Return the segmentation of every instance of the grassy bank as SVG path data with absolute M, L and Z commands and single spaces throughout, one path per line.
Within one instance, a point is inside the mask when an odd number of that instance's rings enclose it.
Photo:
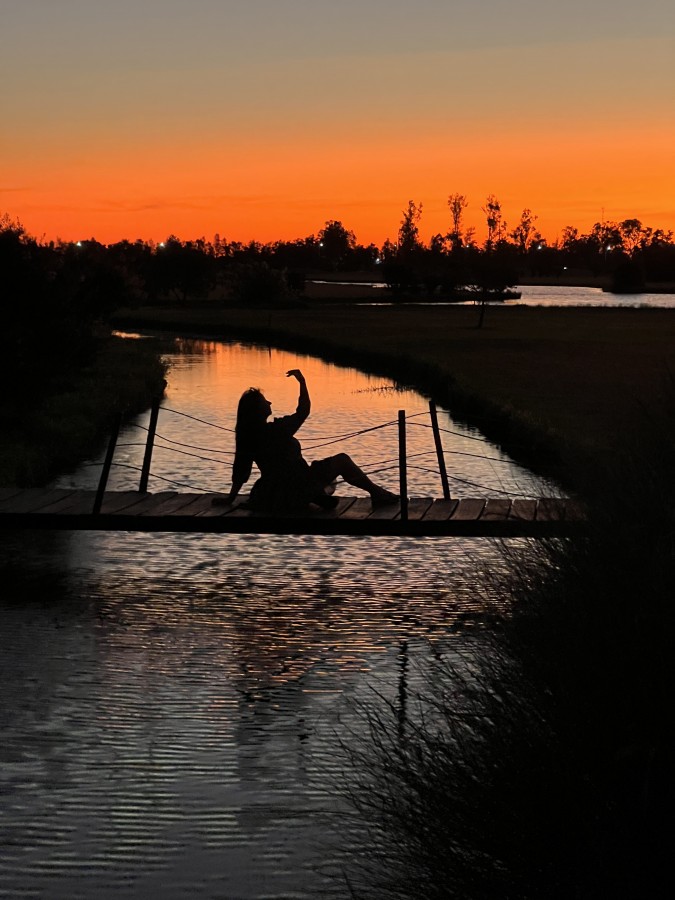
M 60 377 L 55 373 L 53 380 L 46 384 L 37 399 L 32 398 L 3 410 L 4 425 L 0 451 L 0 485 L 34 486 L 42 485 L 103 447 L 111 428 L 120 416 L 128 416 L 143 410 L 163 388 L 164 369 L 155 343 L 108 338 L 101 341 L 93 360 L 84 368 Z
M 642 406 L 657 408 L 667 371 L 675 371 L 675 310 L 656 309 L 489 307 L 483 329 L 477 328 L 478 312 L 475 307 L 363 307 L 333 304 L 300 310 L 138 309 L 118 317 L 126 327 L 165 329 L 223 337 L 264 340 L 286 348 L 316 353 L 332 360 L 358 366 L 413 383 L 450 407 L 454 414 L 503 444 L 515 457 L 535 469 L 571 484 L 582 481 L 588 461 L 612 454 L 635 427 L 635 411 Z
M 641 427 L 600 471 L 588 496 L 589 526 L 585 537 L 503 549 L 504 570 L 483 573 L 493 586 L 485 611 L 493 627 L 437 649 L 429 661 L 422 695 L 408 700 L 408 718 L 402 722 L 400 705 L 368 711 L 369 737 L 354 736 L 345 743 L 355 771 L 350 797 L 370 827 L 363 883 L 351 896 L 413 900 L 417 897 L 516 900 L 523 898 L 657 900 L 672 896 L 673 802 L 675 798 L 675 741 L 670 723 L 675 686 L 673 581 L 675 568 L 675 390 L 659 415 L 646 415 Z

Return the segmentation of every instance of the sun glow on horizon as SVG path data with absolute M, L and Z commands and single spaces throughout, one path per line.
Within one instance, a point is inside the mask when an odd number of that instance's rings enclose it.
M 226 240 L 271 242 L 315 235 L 328 219 L 339 219 L 364 245 L 394 239 L 408 199 L 422 204 L 421 238 L 449 231 L 448 194 L 459 192 L 468 197 L 465 221 L 484 240 L 485 220 L 481 208 L 488 193 L 499 197 L 508 227 L 513 227 L 526 206 L 538 216 L 537 227 L 550 242 L 569 224 L 585 232 L 602 219 L 638 218 L 654 228 L 675 229 L 675 125 L 670 114 L 675 83 L 675 54 L 667 23 L 675 24 L 674 8 L 663 0 L 645 0 L 640 9 L 618 0 L 605 12 L 571 0 L 583 12 L 584 32 L 570 26 L 569 8 L 534 15 L 531 0 L 514 0 L 508 11 L 495 0 L 485 0 L 497 29 L 487 33 L 472 4 L 442 5 L 421 0 L 416 15 L 396 0 L 359 5 L 347 0 L 338 15 L 322 7 L 310 21 L 303 3 L 292 0 L 284 11 L 261 0 L 252 6 L 268 8 L 264 21 L 250 8 L 197 0 L 201 19 L 170 0 L 144 0 L 139 9 L 125 0 L 114 11 L 78 1 L 56 15 L 53 5 L 36 0 L 37 18 L 18 4 L 7 16 L 7 51 L 0 64 L 7 90 L 1 100 L 5 131 L 0 156 L 0 210 L 20 219 L 31 234 L 49 239 L 162 240 L 172 233 L 184 241 L 219 234 Z M 102 22 L 110 38 L 101 43 Z

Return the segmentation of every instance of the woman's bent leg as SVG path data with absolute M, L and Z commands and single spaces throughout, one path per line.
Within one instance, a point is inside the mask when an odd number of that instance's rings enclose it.
M 375 503 L 382 503 L 397 502 L 399 497 L 373 482 L 353 461 L 349 455 L 343 453 L 312 463 L 312 470 L 325 484 L 329 484 L 340 476 L 348 483 L 368 492 Z

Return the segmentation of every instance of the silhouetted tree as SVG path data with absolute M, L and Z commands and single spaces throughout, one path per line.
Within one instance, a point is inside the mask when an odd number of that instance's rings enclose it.
M 512 239 L 518 248 L 521 254 L 526 254 L 530 248 L 533 242 L 541 240 L 541 235 L 536 229 L 534 224 L 538 218 L 528 207 L 522 211 L 520 221 L 510 235 Z
M 345 267 L 356 244 L 355 236 L 353 232 L 346 229 L 339 220 L 328 220 L 319 233 L 319 245 L 321 249 L 321 255 L 333 270 Z
M 203 297 L 211 287 L 215 273 L 214 257 L 205 252 L 205 247 L 197 242 L 182 242 L 172 235 L 159 245 L 154 253 L 148 276 L 151 293 L 155 295 L 172 295 L 184 303 L 190 298 Z
M 289 303 L 292 295 L 283 272 L 273 268 L 265 261 L 250 261 L 235 265 L 230 274 L 230 298 L 236 305 L 267 308 Z
M 380 256 L 383 262 L 386 262 L 395 259 L 397 255 L 398 249 L 397 245 L 388 238 L 386 238 L 382 246 Z
M 321 268 L 322 262 L 321 249 L 317 238 L 313 235 L 302 239 L 291 241 L 280 241 L 274 244 L 272 260 L 275 267 L 291 269 L 305 272 L 309 270 Z
M 398 235 L 398 256 L 403 261 L 408 261 L 415 257 L 421 247 L 421 243 L 419 237 L 419 223 L 422 212 L 422 203 L 416 204 L 411 199 L 403 213 L 403 217 L 400 224 Z
M 459 193 L 455 193 L 450 195 L 447 202 L 450 209 L 452 223 L 452 227 L 448 236 L 453 250 L 457 250 L 462 246 L 463 228 L 463 214 L 468 205 L 467 199 L 465 195 Z
M 382 277 L 388 288 L 393 293 L 395 298 L 399 298 L 404 294 L 411 294 L 416 291 L 419 279 L 417 271 L 411 266 L 395 258 L 386 260 L 382 266 Z
M 481 208 L 486 217 L 487 230 L 487 236 L 485 248 L 488 252 L 493 249 L 495 243 L 502 239 L 506 224 L 503 220 L 502 215 L 501 205 L 497 198 L 494 194 L 489 194 L 486 200 L 485 206 Z

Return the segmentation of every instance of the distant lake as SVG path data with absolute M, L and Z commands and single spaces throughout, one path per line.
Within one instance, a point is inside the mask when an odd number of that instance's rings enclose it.
M 517 305 L 540 306 L 594 306 L 617 307 L 658 307 L 675 308 L 675 293 L 614 294 L 595 287 L 575 287 L 523 285 L 514 288 L 522 294 L 519 300 L 500 301 L 498 305 L 509 306 Z M 389 304 L 394 302 L 387 297 L 386 285 L 382 283 L 369 283 L 363 282 L 361 286 L 382 289 L 382 298 L 372 301 L 372 305 Z M 417 301 L 423 304 L 424 300 Z M 451 305 L 463 305 L 454 303 Z
M 616 294 L 602 291 L 600 288 L 523 285 L 516 288 L 523 294 L 519 301 L 506 301 L 505 305 L 512 305 L 516 304 L 538 306 L 597 306 L 620 307 L 664 307 L 675 308 L 675 294 L 669 293 Z

